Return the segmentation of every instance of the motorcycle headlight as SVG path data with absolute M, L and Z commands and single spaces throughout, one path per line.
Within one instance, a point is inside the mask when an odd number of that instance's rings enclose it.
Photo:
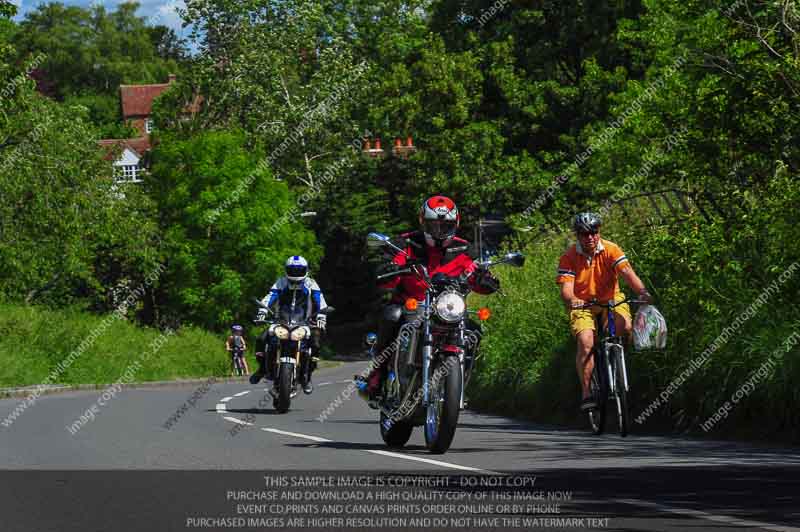
M 455 322 L 460 320 L 464 315 L 466 308 L 465 300 L 460 294 L 453 292 L 445 292 L 437 297 L 434 303 L 434 307 L 439 318 L 447 322 Z
M 281 325 L 273 325 L 271 328 L 271 333 L 276 337 L 281 340 L 285 340 L 289 338 L 289 330 L 285 327 Z
M 306 338 L 310 335 L 310 331 L 308 327 L 302 326 L 304 327 L 299 327 L 295 329 L 291 332 L 291 341 L 300 341 Z

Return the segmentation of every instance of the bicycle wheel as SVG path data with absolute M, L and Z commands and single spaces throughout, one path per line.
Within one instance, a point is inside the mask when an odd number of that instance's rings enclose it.
M 599 406 L 595 409 L 589 409 L 588 414 L 590 425 L 594 434 L 599 435 L 603 433 L 605 427 L 606 411 L 608 399 L 608 389 L 605 367 L 605 360 L 594 347 L 591 354 L 594 360 L 594 366 L 591 377 L 590 384 L 590 392 L 596 399 Z
M 628 393 L 625 388 L 625 381 L 624 368 L 622 362 L 622 358 L 624 354 L 620 345 L 613 348 L 613 356 L 612 360 L 614 372 L 613 373 L 615 380 L 615 396 L 618 414 L 619 431 L 621 436 L 625 437 L 628 435 L 630 424 L 629 406 Z

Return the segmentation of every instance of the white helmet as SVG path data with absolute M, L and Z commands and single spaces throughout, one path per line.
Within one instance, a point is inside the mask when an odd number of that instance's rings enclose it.
M 285 263 L 286 276 L 289 281 L 296 283 L 301 282 L 307 278 L 308 272 L 308 262 L 301 256 L 290 256 Z

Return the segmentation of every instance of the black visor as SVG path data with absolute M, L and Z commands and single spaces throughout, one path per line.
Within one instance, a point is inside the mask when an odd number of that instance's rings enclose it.
M 307 273 L 307 267 L 300 265 L 291 265 L 286 267 L 286 273 L 288 277 L 296 278 L 305 277 Z
M 425 220 L 423 225 L 424 227 L 424 231 L 436 239 L 445 239 L 454 236 L 456 231 L 456 221 L 438 220 Z

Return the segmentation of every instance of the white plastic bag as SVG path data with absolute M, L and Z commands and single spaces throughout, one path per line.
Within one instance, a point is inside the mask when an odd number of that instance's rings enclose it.
M 667 325 L 665 320 L 661 313 L 653 305 L 643 305 L 638 310 L 634 318 L 633 327 L 633 335 L 634 347 L 636 351 L 648 349 L 663 349 L 666 347 L 667 335 Z

